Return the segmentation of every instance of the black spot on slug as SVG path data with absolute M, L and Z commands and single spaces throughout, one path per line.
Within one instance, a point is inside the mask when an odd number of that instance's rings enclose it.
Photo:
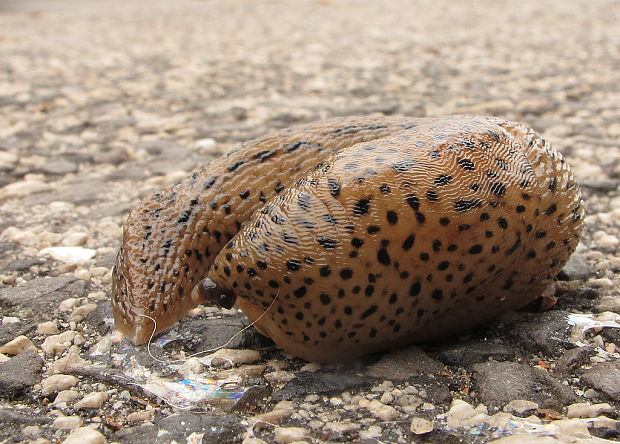
M 353 214 L 357 216 L 361 216 L 367 214 L 369 210 L 370 201 L 367 199 L 360 199 L 354 206 L 353 210 Z

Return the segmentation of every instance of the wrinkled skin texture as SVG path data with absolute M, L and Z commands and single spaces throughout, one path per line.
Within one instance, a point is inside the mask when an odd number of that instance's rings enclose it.
M 189 309 L 204 300 L 235 300 L 256 327 L 286 351 L 304 359 L 325 362 L 338 361 L 415 342 L 438 338 L 487 320 L 506 310 L 520 308 L 539 297 L 577 245 L 583 221 L 582 197 L 566 162 L 543 138 L 521 124 L 485 117 L 457 117 L 437 119 L 375 117 L 337 119 L 295 128 L 249 143 L 215 161 L 183 183 L 146 198 L 129 216 L 115 273 L 113 302 L 116 325 L 139 344 L 150 338 L 154 324 L 139 313 L 156 318 L 159 332 L 178 320 Z M 206 292 L 193 289 L 206 276 Z

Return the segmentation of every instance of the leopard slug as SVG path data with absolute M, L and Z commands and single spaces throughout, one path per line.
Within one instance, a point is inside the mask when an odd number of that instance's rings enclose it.
M 490 319 L 507 310 L 520 308 L 538 298 L 578 245 L 584 215 L 581 194 L 567 163 L 540 135 L 521 124 L 490 117 L 455 116 L 441 119 L 420 119 L 401 117 L 346 117 L 295 127 L 246 143 L 176 185 L 147 197 L 129 214 L 113 276 L 112 301 L 116 326 L 136 343 L 146 342 L 153 331 L 153 323 L 142 314 L 156 319 L 158 332 L 173 325 L 190 309 L 203 301 L 215 301 L 225 306 L 238 305 L 259 330 L 287 352 L 308 360 L 322 362 L 341 361 L 369 353 L 442 337 Z

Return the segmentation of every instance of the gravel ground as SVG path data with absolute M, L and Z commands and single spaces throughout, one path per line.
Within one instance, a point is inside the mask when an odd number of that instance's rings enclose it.
M 242 442 L 505 442 L 601 442 L 619 439 L 620 373 L 620 194 L 617 189 L 620 178 L 620 8 L 617 1 L 463 1 L 271 0 L 108 2 L 38 0 L 0 3 L 0 345 L 0 439 L 9 442 Z M 372 113 L 435 116 L 462 113 L 491 114 L 531 124 L 566 155 L 582 185 L 588 214 L 582 244 L 561 274 L 555 290 L 560 301 L 552 311 L 518 313 L 449 340 L 375 356 L 342 365 L 318 366 L 285 355 L 250 328 L 233 338 L 225 350 L 188 359 L 191 354 L 223 344 L 248 323 L 239 311 L 200 307 L 150 347 L 134 347 L 119 338 L 111 327 L 110 276 L 125 216 L 142 195 L 177 180 L 239 143 L 281 127 L 331 116 Z

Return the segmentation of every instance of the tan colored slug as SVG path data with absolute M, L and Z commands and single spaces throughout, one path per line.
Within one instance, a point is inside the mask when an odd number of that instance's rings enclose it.
M 157 332 L 169 327 L 199 302 L 214 301 L 229 307 L 236 302 L 258 329 L 286 351 L 307 360 L 323 362 L 340 361 L 372 352 L 442 337 L 492 318 L 505 310 L 521 308 L 539 297 L 578 244 L 584 214 L 580 191 L 565 160 L 541 136 L 521 124 L 488 117 L 457 116 L 443 119 L 422 119 L 387 117 L 356 117 L 335 119 L 292 128 L 242 145 L 180 183 L 144 199 L 129 215 L 113 278 L 113 306 L 116 326 L 138 344 L 147 341 L 153 331 L 153 322 L 145 314 L 157 320 Z

